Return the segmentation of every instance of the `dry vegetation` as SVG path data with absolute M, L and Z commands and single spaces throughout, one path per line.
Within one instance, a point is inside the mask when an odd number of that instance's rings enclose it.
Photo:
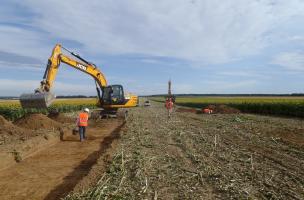
M 122 130 L 120 143 L 106 171 L 95 186 L 86 189 L 82 192 L 73 193 L 69 195 L 65 199 L 157 199 L 304 199 L 304 193 L 304 124 L 302 120 L 242 114 L 223 114 L 205 115 L 188 112 L 176 112 L 172 119 L 168 120 L 163 105 L 155 103 L 151 107 L 130 109 L 126 125 Z

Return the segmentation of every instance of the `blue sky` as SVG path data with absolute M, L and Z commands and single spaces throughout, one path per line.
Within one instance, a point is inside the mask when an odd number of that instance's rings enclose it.
M 78 0 L 71 1 L 53 0 L 36 1 L 32 0 L 1 0 L 0 15 L 0 96 L 19 95 L 25 92 L 32 92 L 39 84 L 54 44 L 59 43 L 97 65 L 105 74 L 110 84 L 122 84 L 127 91 L 142 95 L 167 93 L 167 81 L 171 78 L 174 93 L 285 93 L 304 92 L 304 0 L 225 0 L 115 0 L 92 0 L 88 1 Z M 62 65 L 58 74 L 53 90 L 57 95 L 70 94 L 96 95 L 95 88 L 92 78 L 70 67 Z

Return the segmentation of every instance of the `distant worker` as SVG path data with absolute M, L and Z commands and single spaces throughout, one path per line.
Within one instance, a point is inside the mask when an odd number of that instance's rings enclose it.
M 203 111 L 203 113 L 208 114 L 212 114 L 213 112 L 213 110 L 208 108 L 204 108 Z
M 88 108 L 84 108 L 83 110 L 84 111 L 80 113 L 77 119 L 77 125 L 79 128 L 80 142 L 82 142 L 85 138 L 86 140 L 86 136 L 85 134 L 87 125 L 88 126 L 89 110 Z
M 166 107 L 168 114 L 168 118 L 171 118 L 171 115 L 173 111 L 173 104 L 174 106 L 172 99 L 173 98 L 168 98 L 166 101 L 165 107 Z

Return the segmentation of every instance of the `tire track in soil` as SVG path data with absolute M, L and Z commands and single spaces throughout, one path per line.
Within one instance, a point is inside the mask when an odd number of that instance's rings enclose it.
M 97 162 L 98 158 L 107 152 L 111 147 L 112 142 L 120 138 L 120 129 L 126 124 L 120 120 L 111 120 L 109 121 L 102 121 L 101 124 L 94 124 L 93 126 L 88 128 L 87 133 L 88 140 L 82 143 L 78 142 L 78 136 L 70 136 L 65 140 L 54 145 L 47 149 L 43 150 L 35 155 L 8 169 L 0 171 L 0 199 L 12 199 L 16 200 L 25 199 L 29 199 L 33 200 L 44 199 L 48 200 L 59 199 L 69 193 L 90 171 L 93 165 Z

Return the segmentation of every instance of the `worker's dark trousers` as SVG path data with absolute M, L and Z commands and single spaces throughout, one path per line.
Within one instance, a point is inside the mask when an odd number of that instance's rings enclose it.
M 80 141 L 82 141 L 86 138 L 85 134 L 86 128 L 85 126 L 79 126 L 79 129 Z

